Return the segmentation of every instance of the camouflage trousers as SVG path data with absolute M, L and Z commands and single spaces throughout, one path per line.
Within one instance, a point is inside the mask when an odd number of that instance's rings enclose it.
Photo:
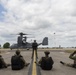
M 65 66 L 76 68 L 76 64 L 64 63 Z
M 37 49 L 35 50 L 36 58 L 38 58 Z M 32 59 L 34 56 L 34 49 L 32 52 Z

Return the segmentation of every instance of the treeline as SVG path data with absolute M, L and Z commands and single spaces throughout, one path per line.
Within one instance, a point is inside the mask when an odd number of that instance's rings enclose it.
M 11 43 L 7 42 L 3 44 L 3 46 L 0 45 L 0 48 L 10 48 L 10 44 Z

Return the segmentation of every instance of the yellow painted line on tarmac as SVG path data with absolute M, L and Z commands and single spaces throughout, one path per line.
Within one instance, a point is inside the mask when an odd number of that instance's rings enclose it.
M 36 66 L 36 62 L 35 64 L 36 60 L 36 55 L 34 50 L 34 56 L 33 63 L 32 74 L 33 75 L 37 75 Z

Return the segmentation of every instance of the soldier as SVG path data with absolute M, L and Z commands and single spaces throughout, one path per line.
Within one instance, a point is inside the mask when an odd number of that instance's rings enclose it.
M 71 67 L 76 68 L 76 51 L 75 51 L 68 57 L 73 60 L 74 60 L 74 63 L 72 64 L 68 63 L 70 64 L 68 64 L 62 61 L 60 61 L 61 64 Z
M 50 52 L 48 51 L 43 52 L 45 53 L 45 57 L 42 57 L 39 62 L 40 63 L 38 63 L 43 70 L 51 70 L 53 67 L 54 62 L 52 58 L 53 57 L 49 57 Z
M 12 56 L 11 60 L 11 64 L 12 70 L 19 70 L 24 68 L 24 67 L 29 65 L 29 63 L 27 63 L 24 59 L 22 55 L 21 55 L 19 50 L 17 50 L 15 55 L 13 56 Z
M 37 59 L 38 58 L 37 51 L 38 44 L 37 43 L 35 39 L 33 43 L 32 44 L 32 48 L 33 50 L 32 55 L 32 59 L 34 55 L 34 49 L 36 53 L 36 55 Z
M 6 64 L 1 54 L 0 56 L 0 69 L 4 68 L 8 68 L 6 67 L 10 66 L 10 64 Z

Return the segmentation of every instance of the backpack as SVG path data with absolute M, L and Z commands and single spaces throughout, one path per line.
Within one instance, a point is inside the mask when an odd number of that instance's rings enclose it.
M 41 68 L 44 70 L 51 70 L 52 69 L 53 61 L 51 57 L 45 58 L 47 57 L 42 57 Z
M 20 56 L 14 55 L 16 56 L 12 56 L 11 60 L 11 64 L 12 70 L 19 70 L 23 68 L 24 67 L 24 63 L 21 59 L 22 56 Z
M 1 57 L 0 60 L 0 69 L 3 68 L 3 65 Z
M 73 64 L 73 68 L 76 68 L 76 64 Z

